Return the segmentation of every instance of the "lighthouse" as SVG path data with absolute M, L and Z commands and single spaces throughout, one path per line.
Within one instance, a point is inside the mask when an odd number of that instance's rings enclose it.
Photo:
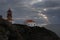
M 12 12 L 10 8 L 9 8 L 7 12 L 7 21 L 12 23 Z

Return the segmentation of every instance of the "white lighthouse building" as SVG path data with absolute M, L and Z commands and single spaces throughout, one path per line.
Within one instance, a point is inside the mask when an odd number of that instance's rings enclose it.
M 31 20 L 26 20 L 25 23 L 27 25 L 32 27 L 37 25 L 36 24 L 35 21 Z

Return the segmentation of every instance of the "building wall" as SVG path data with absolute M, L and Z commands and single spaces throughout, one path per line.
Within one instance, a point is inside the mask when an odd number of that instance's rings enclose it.
M 30 23 L 26 23 L 26 25 L 30 26 L 33 27 L 31 26 L 36 26 L 36 23 L 32 22 Z

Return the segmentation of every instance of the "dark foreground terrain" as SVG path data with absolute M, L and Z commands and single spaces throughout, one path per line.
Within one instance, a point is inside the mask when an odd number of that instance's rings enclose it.
M 41 27 L 36 26 L 34 27 L 30 27 L 25 25 L 19 24 L 12 24 L 8 22 L 7 21 L 2 19 L 1 21 L 0 19 L 0 40 L 60 40 L 60 39 L 55 33 L 51 31 L 46 29 L 47 28 Z

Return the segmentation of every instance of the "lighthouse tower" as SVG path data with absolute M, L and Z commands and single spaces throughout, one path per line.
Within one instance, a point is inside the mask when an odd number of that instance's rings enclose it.
M 7 12 L 7 21 L 11 22 L 12 24 L 12 12 L 10 8 L 9 8 Z

